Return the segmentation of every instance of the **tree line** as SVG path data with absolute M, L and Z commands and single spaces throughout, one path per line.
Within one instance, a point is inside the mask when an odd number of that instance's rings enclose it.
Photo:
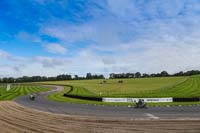
M 77 75 L 74 75 L 72 78 L 72 75 L 66 74 L 59 75 L 54 77 L 38 76 L 30 76 L 32 77 L 26 76 L 16 78 L 10 77 L 0 78 L 0 83 L 13 83 L 28 82 L 32 82 L 49 81 L 67 80 L 77 80 L 94 79 L 105 79 L 104 75 L 102 74 L 99 75 L 95 74 L 87 73 L 85 77 L 81 77 Z M 161 77 L 178 76 L 188 76 L 200 74 L 200 71 L 198 70 L 192 70 L 190 71 L 185 72 L 181 71 L 177 73 L 171 74 L 170 75 L 167 71 L 163 71 L 159 73 L 154 73 L 150 74 L 144 73 L 141 74 L 140 72 L 132 73 L 123 73 L 119 74 L 111 73 L 109 78 L 111 79 L 124 78 L 139 78 L 156 77 Z
M 92 79 L 105 79 L 103 75 L 96 75 L 98 74 L 92 75 L 91 73 L 87 73 L 86 77 L 81 77 L 77 75 L 73 75 L 75 76 L 73 78 L 72 75 L 64 74 L 53 77 L 39 76 L 25 76 L 16 78 L 10 77 L 0 78 L 0 83 L 14 83 L 29 82 L 33 82 L 48 81 L 53 81 L 68 80 L 77 80 Z
M 167 71 L 163 71 L 159 73 L 154 73 L 150 74 L 137 72 L 135 73 L 122 73 L 118 74 L 112 73 L 110 75 L 110 79 L 123 78 L 141 78 L 156 77 L 162 77 L 177 76 L 187 76 L 196 75 L 200 74 L 200 71 L 198 70 L 190 70 L 192 71 L 187 71 L 185 72 L 181 71 L 177 73 L 171 74 L 170 75 Z

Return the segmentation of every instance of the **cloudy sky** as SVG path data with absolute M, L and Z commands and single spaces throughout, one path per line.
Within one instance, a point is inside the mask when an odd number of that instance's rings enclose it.
M 0 0 L 0 77 L 9 76 L 17 77 L 25 75 L 29 76 L 36 75 L 54 76 L 62 73 L 85 75 L 86 72 L 108 74 L 112 72 L 120 73 L 121 72 L 134 72 L 138 71 L 148 73 L 158 72 L 165 70 L 171 73 L 177 72 L 183 70 L 200 69 L 200 0 L 105 0 L 19 0 Z

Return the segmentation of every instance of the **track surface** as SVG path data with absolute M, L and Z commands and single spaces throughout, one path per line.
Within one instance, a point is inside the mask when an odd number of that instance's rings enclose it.
M 55 93 L 64 89 L 60 86 L 51 86 L 55 89 L 54 90 L 50 92 L 42 93 L 41 94 L 37 96 L 35 101 L 30 101 L 28 96 L 18 97 L 15 101 L 20 104 L 28 107 L 44 111 L 61 114 L 88 116 L 93 116 L 114 117 L 127 117 L 131 119 L 139 118 L 140 119 L 188 119 L 200 119 L 200 106 L 193 106 L 189 107 L 184 106 L 180 107 L 156 107 L 145 109 L 138 109 L 126 107 L 121 107 L 101 106 L 88 105 L 74 104 L 61 102 L 51 101 L 47 99 L 47 96 L 52 93 Z

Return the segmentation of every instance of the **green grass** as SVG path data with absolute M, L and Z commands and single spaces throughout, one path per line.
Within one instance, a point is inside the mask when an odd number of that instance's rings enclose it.
M 108 103 L 85 100 L 74 98 L 64 97 L 63 94 L 68 93 L 71 95 L 76 95 L 90 97 L 200 97 L 200 77 L 198 74 L 197 76 L 185 77 L 178 77 L 156 78 L 148 78 L 126 79 L 121 79 L 125 82 L 121 83 L 117 83 L 120 79 L 113 79 L 107 80 L 106 84 L 101 84 L 102 80 L 88 80 L 64 81 L 42 82 L 38 82 L 41 84 L 53 84 L 66 86 L 65 87 L 64 91 L 49 95 L 48 98 L 52 100 L 63 102 L 79 103 L 84 104 L 112 105 L 116 105 L 123 106 L 134 105 L 131 103 Z M 19 96 L 30 94 L 36 92 L 47 91 L 51 90 L 49 88 L 38 86 L 37 83 L 32 84 L 28 83 L 29 84 L 12 85 L 10 90 L 6 92 L 6 85 L 0 85 L 0 100 L 11 100 Z M 179 103 L 149 103 L 149 106 L 153 106 L 156 105 L 160 106 L 169 105 L 178 105 L 199 104 L 199 102 L 186 102 L 182 103 L 178 102 Z M 71 92 L 70 86 L 73 86 L 73 90 Z
M 48 99 L 51 100 L 62 102 L 74 103 L 85 104 L 89 104 L 104 105 L 111 105 L 126 106 L 131 105 L 133 104 L 127 103 L 107 103 L 94 101 L 88 100 L 84 100 L 75 98 L 65 97 L 63 96 L 64 94 L 69 92 L 71 89 L 69 86 L 64 86 L 64 90 L 60 92 L 48 95 Z
M 178 97 L 200 97 L 200 76 L 198 75 L 194 76 L 192 76 L 186 80 L 187 81 L 180 83 L 182 84 L 177 85 L 174 87 L 167 89 L 163 91 L 165 93 L 161 95 L 165 96 Z
M 149 91 L 145 91 L 139 94 L 134 94 L 131 96 L 136 97 L 174 97 L 174 98 L 178 97 L 183 98 L 183 97 L 187 98 L 194 97 L 200 97 L 200 76 L 198 75 L 196 76 L 192 76 L 188 78 L 182 82 L 177 83 L 170 86 L 161 88 L 156 90 Z
M 35 85 L 34 86 L 32 85 L 11 85 L 11 88 L 8 92 L 6 89 L 6 85 L 0 85 L 0 100 L 11 100 L 17 97 L 30 94 L 33 93 L 47 91 L 52 90 L 48 88 Z
M 100 96 L 95 93 L 83 87 L 79 87 L 75 86 L 74 88 L 73 86 L 73 90 L 68 94 L 73 95 L 77 95 L 89 97 L 96 97 Z
M 123 84 L 119 84 L 117 79 L 107 80 L 107 84 L 101 84 L 99 83 L 103 80 L 89 80 L 69 81 L 63 81 L 45 82 L 41 83 L 44 84 L 50 84 L 65 85 L 69 85 L 73 86 L 74 90 L 68 94 L 73 95 L 101 97 L 200 97 L 200 77 L 198 74 L 197 76 L 185 77 L 179 77 L 157 78 L 151 78 L 129 79 L 123 79 L 124 83 Z M 66 90 L 61 93 L 56 94 L 52 94 L 55 96 L 49 96 L 49 99 L 52 99 L 57 101 L 77 103 L 87 104 L 114 105 L 122 105 L 126 106 L 132 104 L 130 103 L 107 103 L 84 100 L 73 98 L 65 97 L 62 95 L 68 91 Z M 180 103 L 182 102 L 175 102 L 171 103 L 149 103 L 150 106 L 159 105 L 159 106 L 170 105 L 177 105 L 200 104 L 200 102 L 186 102 Z M 121 87 L 125 88 L 126 91 L 122 91 Z M 101 94 L 103 95 L 99 95 L 100 92 L 105 92 Z
M 167 78 L 147 78 L 127 79 L 123 79 L 124 83 L 118 83 L 118 79 L 113 79 L 107 80 L 107 83 L 103 84 L 99 84 L 103 81 L 101 80 L 86 80 L 66 81 L 62 81 L 42 82 L 39 83 L 43 84 L 47 84 L 66 85 L 70 85 L 74 87 L 73 93 L 72 91 L 71 94 L 76 95 L 89 96 L 110 97 L 148 97 L 155 96 L 160 97 L 158 96 L 163 96 L 163 93 L 170 88 L 172 88 L 181 83 L 187 80 L 188 77 L 169 77 Z M 165 95 L 168 96 L 170 95 Z
M 87 104 L 85 103 L 90 104 L 100 104 L 103 102 L 99 102 L 87 100 L 83 100 L 75 98 L 64 97 L 63 95 L 69 92 L 70 92 L 71 88 L 68 86 L 64 86 L 64 90 L 60 92 L 48 95 L 48 98 L 51 100 L 53 100 L 61 102 L 67 102 L 74 103 L 78 103 Z M 70 94 L 73 95 L 73 94 L 74 93 Z
M 133 103 L 115 103 L 109 102 L 111 103 L 101 102 L 86 100 L 84 100 L 75 98 L 65 97 L 63 96 L 64 94 L 69 92 L 70 91 L 70 87 L 66 86 L 64 86 L 64 91 L 59 92 L 54 94 L 52 94 L 48 96 L 48 99 L 61 102 L 75 103 L 82 104 L 90 104 L 111 106 L 115 105 L 116 106 L 135 106 L 135 104 Z M 171 106 L 188 105 L 195 105 L 200 104 L 200 102 L 174 102 L 170 103 L 148 103 L 148 105 L 149 107 L 154 106 L 169 106 L 167 105 Z

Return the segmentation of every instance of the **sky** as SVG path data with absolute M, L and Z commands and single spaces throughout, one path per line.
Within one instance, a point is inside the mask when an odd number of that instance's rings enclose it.
M 59 74 L 73 74 L 84 75 L 89 72 L 96 74 L 123 73 L 129 72 L 156 73 L 165 70 L 172 73 L 194 69 L 200 70 L 200 0 L 105 0 L 14 0 L 0 0 L 0 77 L 12 77 L 41 75 L 42 76 L 55 76 Z

